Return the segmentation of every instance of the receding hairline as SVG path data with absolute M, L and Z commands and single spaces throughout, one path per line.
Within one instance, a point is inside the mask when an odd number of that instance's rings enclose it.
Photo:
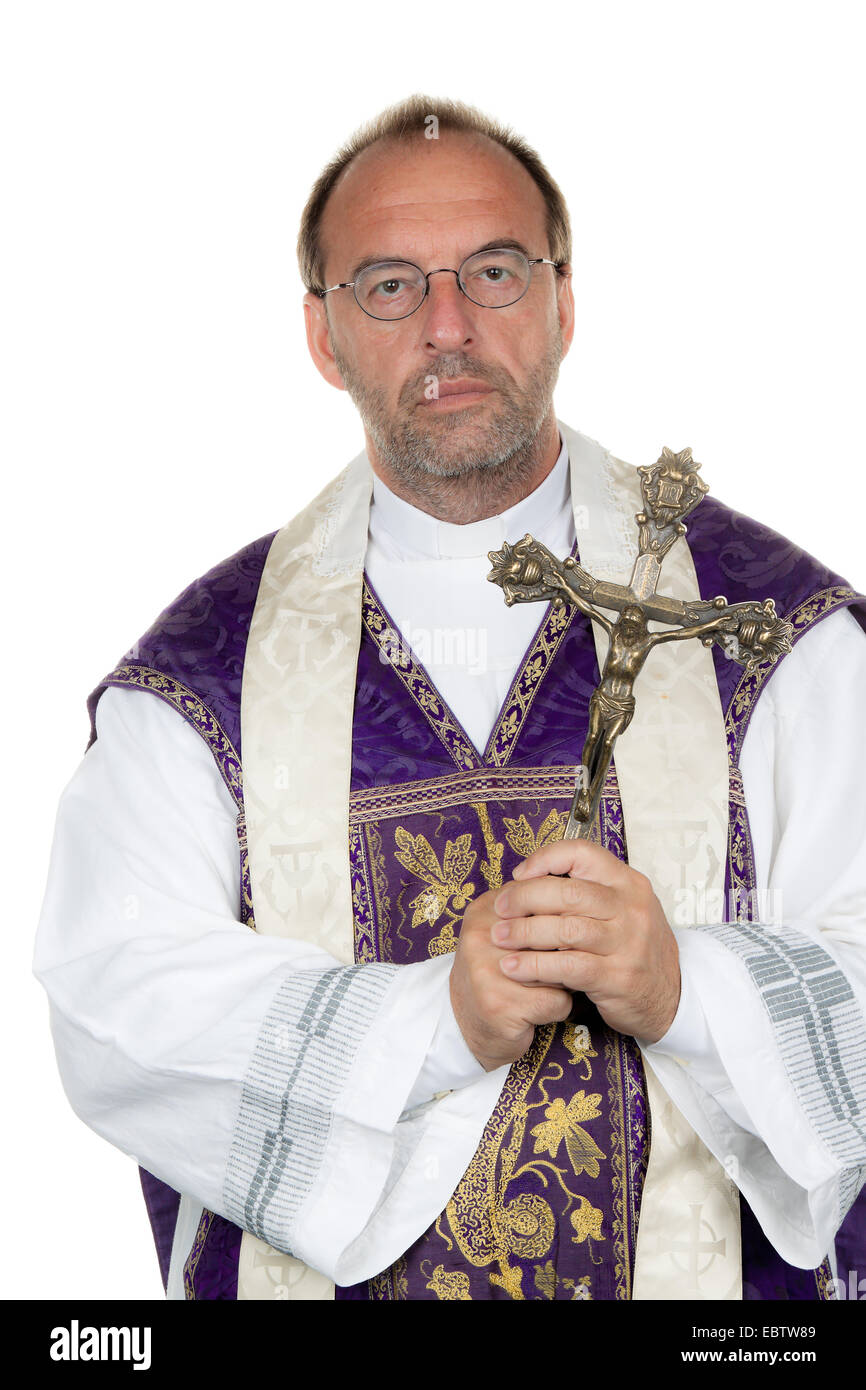
M 304 286 L 313 293 L 323 289 L 324 257 L 321 226 L 325 210 L 332 194 L 346 173 L 367 150 L 385 143 L 399 146 L 426 136 L 429 122 L 437 121 L 437 139 L 441 133 L 478 137 L 503 150 L 525 169 L 539 190 L 545 206 L 546 231 L 550 256 L 560 265 L 571 261 L 571 231 L 568 211 L 563 194 L 536 152 L 520 135 L 475 108 L 454 100 L 443 101 L 424 94 L 416 94 L 388 108 L 356 131 L 325 167 L 314 184 L 302 214 L 297 246 L 298 261 Z
M 383 151 L 383 147 L 391 146 L 395 152 L 403 151 L 412 152 L 413 148 L 407 138 L 387 132 L 360 150 L 356 156 L 343 167 L 331 186 L 318 218 L 318 247 L 322 274 L 329 254 L 324 232 L 324 223 L 328 208 L 343 183 L 354 173 L 358 173 L 358 166 L 370 156 Z M 540 201 L 540 208 L 546 225 L 549 221 L 543 194 L 529 171 L 514 154 L 482 131 L 449 128 L 445 133 L 448 143 L 457 140 L 474 143 L 481 149 L 486 146 L 491 156 L 496 157 L 497 152 L 528 178 Z M 441 150 L 446 143 L 444 138 L 435 144 Z M 547 227 L 548 246 L 544 254 L 549 252 L 550 233 Z

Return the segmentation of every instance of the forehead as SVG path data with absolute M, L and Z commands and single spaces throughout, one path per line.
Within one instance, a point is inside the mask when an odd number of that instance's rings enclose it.
M 364 150 L 339 177 L 326 206 L 321 228 L 325 267 L 342 277 L 361 259 L 370 256 L 398 256 L 424 264 L 466 256 L 478 246 L 500 236 L 520 240 L 533 255 L 548 255 L 545 202 L 539 187 L 518 159 L 486 136 L 442 130 L 439 140 L 427 140 L 422 133 L 407 141 L 380 141 Z

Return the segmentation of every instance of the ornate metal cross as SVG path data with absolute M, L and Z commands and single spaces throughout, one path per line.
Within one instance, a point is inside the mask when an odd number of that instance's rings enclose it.
M 634 682 L 652 648 L 663 642 L 699 638 L 705 645 L 720 644 L 728 657 L 750 670 L 791 650 L 792 625 L 776 615 L 773 599 L 729 605 L 724 596 L 689 603 L 657 592 L 662 562 L 676 540 L 687 532 L 683 521 L 709 489 L 697 472 L 701 465 L 692 459 L 690 448 L 674 453 L 666 447 L 654 466 L 639 468 L 644 509 L 637 514 L 639 550 L 628 586 L 596 580 L 570 556 L 561 561 L 529 534 L 512 546 L 506 541 L 501 550 L 488 552 L 493 566 L 487 580 L 502 586 L 506 603 L 550 601 L 559 608 L 570 602 L 607 631 L 610 641 L 600 680 L 590 700 L 588 729 L 564 838 L 589 838 L 616 741 L 630 723 L 635 709 Z M 649 620 L 667 624 L 672 630 L 649 632 Z M 619 614 L 612 621 L 601 609 Z

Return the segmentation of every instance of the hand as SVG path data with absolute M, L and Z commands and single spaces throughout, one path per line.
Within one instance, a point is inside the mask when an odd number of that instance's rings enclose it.
M 679 1005 L 680 977 L 677 942 L 648 878 L 597 844 L 577 839 L 556 841 L 537 850 L 515 869 L 514 879 L 494 895 L 497 914 L 490 937 L 502 950 L 499 967 L 509 978 L 522 984 L 582 991 L 595 1005 L 609 1027 L 651 1043 L 659 1040 L 670 1028 Z
M 520 1058 L 532 1044 L 536 1025 L 564 1021 L 569 1017 L 573 1002 L 570 992 L 560 985 L 546 986 L 519 983 L 508 978 L 500 966 L 507 952 L 492 942 L 491 929 L 500 916 L 494 909 L 494 901 L 501 889 L 484 893 L 471 903 L 464 915 L 450 978 L 451 1001 L 456 1020 L 468 1046 L 478 1061 L 489 1071 Z

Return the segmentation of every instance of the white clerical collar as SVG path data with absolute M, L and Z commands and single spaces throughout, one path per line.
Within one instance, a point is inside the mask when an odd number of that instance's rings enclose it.
M 548 523 L 570 504 L 571 497 L 567 447 L 560 433 L 561 449 L 557 461 L 545 479 L 527 496 L 501 514 L 467 524 L 453 524 L 433 517 L 398 496 L 374 473 L 372 501 L 370 511 L 370 534 L 373 538 L 380 531 L 387 532 L 392 544 L 396 541 L 403 552 L 429 558 L 484 556 L 490 550 L 500 548 L 504 540 L 515 541 L 528 532 L 542 535 Z

